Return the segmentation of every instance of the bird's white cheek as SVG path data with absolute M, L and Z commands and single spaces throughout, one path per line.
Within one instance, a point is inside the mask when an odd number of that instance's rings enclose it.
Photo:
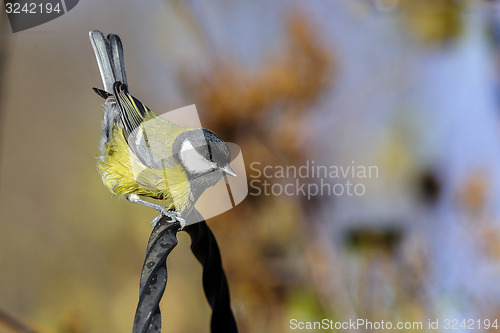
M 182 148 L 179 155 L 182 163 L 187 170 L 192 173 L 197 174 L 206 172 L 214 168 L 214 164 L 210 161 L 206 159 L 195 150 L 189 142 L 182 145 Z

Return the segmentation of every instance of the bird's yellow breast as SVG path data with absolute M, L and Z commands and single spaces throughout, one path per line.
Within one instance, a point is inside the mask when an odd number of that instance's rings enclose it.
M 98 169 L 101 175 L 104 184 L 112 193 L 118 196 L 123 196 L 134 193 L 138 195 L 166 201 L 165 207 L 168 209 L 173 209 L 182 213 L 187 212 L 192 208 L 193 202 L 193 197 L 191 193 L 190 185 L 185 172 L 179 163 L 173 163 L 167 168 L 153 168 L 145 166 L 130 149 L 124 137 L 121 129 L 115 124 L 111 131 L 110 139 L 104 147 L 101 158 L 98 165 Z M 172 158 L 170 155 L 165 158 Z

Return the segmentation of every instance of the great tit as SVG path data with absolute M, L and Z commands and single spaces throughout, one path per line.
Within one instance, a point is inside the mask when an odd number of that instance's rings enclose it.
M 189 215 L 201 194 L 209 187 L 215 185 L 225 174 L 236 176 L 230 165 L 231 154 L 225 142 L 212 131 L 202 128 L 190 128 L 176 124 L 155 114 L 142 103 L 128 92 L 122 45 L 119 36 L 112 34 L 105 37 L 101 31 L 90 31 L 89 36 L 95 53 L 104 89 L 92 88 L 98 95 L 105 99 L 98 169 L 105 185 L 114 195 L 123 196 L 129 200 L 158 210 L 160 214 L 152 221 L 153 227 L 163 215 L 168 216 L 171 221 L 180 221 L 183 228 L 186 224 L 185 217 Z M 147 197 L 165 201 L 162 205 L 156 204 L 140 198 Z

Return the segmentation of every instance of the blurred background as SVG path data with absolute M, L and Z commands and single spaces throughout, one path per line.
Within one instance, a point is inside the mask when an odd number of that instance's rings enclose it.
M 247 198 L 235 208 L 208 221 L 218 239 L 231 290 L 233 307 L 241 333 L 290 332 L 290 320 L 311 321 L 365 318 L 374 321 L 423 321 L 438 318 L 477 319 L 500 318 L 500 74 L 500 4 L 494 1 L 454 0 L 206 1 L 159 0 L 143 2 L 82 0 L 73 10 L 55 20 L 29 30 L 13 34 L 4 13 L 0 19 L 0 310 L 40 332 L 130 332 L 138 299 L 139 276 L 155 211 L 114 198 L 104 187 L 96 170 L 103 102 L 90 88 L 102 86 L 87 31 L 96 29 L 121 35 L 131 92 L 158 114 L 195 103 L 203 125 L 241 147 L 250 181 L 257 179 Z M 201 268 L 189 250 L 189 237 L 180 232 L 179 244 L 168 259 L 169 279 L 161 305 L 164 332 L 209 332 L 210 309 L 202 291 Z M 326 181 L 362 183 L 364 195 L 255 195 L 265 179 L 272 184 L 294 183 L 296 179 L 262 176 L 249 166 L 302 166 L 313 162 L 325 166 L 376 166 L 376 177 L 340 177 Z M 319 179 L 300 179 L 303 184 L 319 183 Z M 0 321 L 0 333 L 13 331 Z

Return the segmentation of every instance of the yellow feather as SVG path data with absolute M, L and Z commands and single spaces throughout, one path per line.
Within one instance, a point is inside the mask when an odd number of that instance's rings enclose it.
M 188 213 L 191 209 L 193 204 L 193 200 L 189 183 L 187 176 L 182 167 L 179 163 L 175 163 L 167 169 L 154 169 L 143 165 L 130 149 L 123 135 L 122 129 L 115 124 L 112 129 L 109 142 L 105 145 L 102 158 L 99 162 L 98 169 L 101 175 L 104 185 L 114 194 L 118 196 L 123 196 L 134 193 L 138 195 L 166 201 L 165 205 L 166 209 L 174 209 L 182 213 Z

